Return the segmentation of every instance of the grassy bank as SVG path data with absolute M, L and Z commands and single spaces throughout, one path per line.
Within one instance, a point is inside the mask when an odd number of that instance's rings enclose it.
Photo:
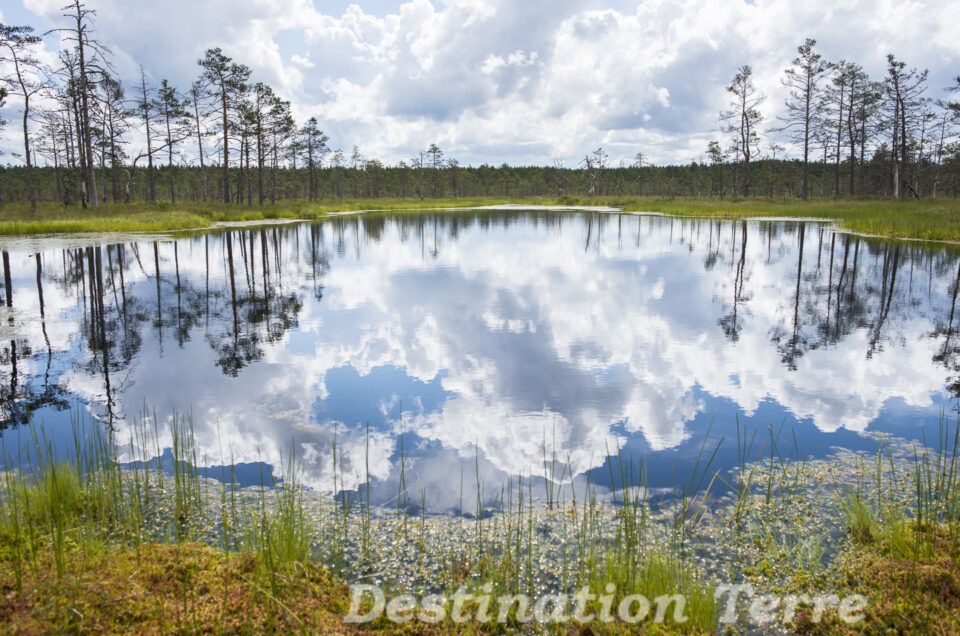
M 680 200 L 660 200 L 623 201 L 622 208 L 633 211 L 654 211 L 670 214 L 720 218 L 783 217 L 829 219 L 836 220 L 843 228 L 860 233 L 887 237 L 931 240 L 960 241 L 960 200 L 947 199 L 912 201 L 865 199 L 816 199 L 808 201 L 757 198 L 731 201 Z
M 908 201 L 868 199 L 864 198 L 816 199 L 806 202 L 795 199 L 757 198 L 731 200 L 680 198 L 672 199 L 648 197 L 540 198 L 514 199 L 492 197 L 469 199 L 351 199 L 341 201 L 283 201 L 263 206 L 228 206 L 213 202 L 157 203 L 105 204 L 97 210 L 42 204 L 33 215 L 24 204 L 7 204 L 0 212 L 0 235 L 12 235 L 84 232 L 173 231 L 207 228 L 218 222 L 282 219 L 319 219 L 330 213 L 372 209 L 408 211 L 450 207 L 469 207 L 510 203 L 522 205 L 610 205 L 629 211 L 648 211 L 668 214 L 716 218 L 791 217 L 836 220 L 842 227 L 856 232 L 889 237 L 947 241 L 960 241 L 960 201 L 951 199 Z
M 450 598 L 460 589 L 475 595 L 545 594 L 582 585 L 617 587 L 617 600 L 630 593 L 687 595 L 686 622 L 657 626 L 661 633 L 708 633 L 716 620 L 716 606 L 698 568 L 680 554 L 676 543 L 643 544 L 645 505 L 639 492 L 622 501 L 624 514 L 613 515 L 593 497 L 582 505 L 568 505 L 552 495 L 545 511 L 534 506 L 531 480 L 521 481 L 501 498 L 497 515 L 487 515 L 480 502 L 472 520 L 408 515 L 406 489 L 387 512 L 370 504 L 370 477 L 335 498 L 306 490 L 299 481 L 300 467 L 292 457 L 279 469 L 280 481 L 264 471 L 258 486 L 239 487 L 231 463 L 224 463 L 221 481 L 200 477 L 190 419 L 176 417 L 161 431 L 148 413 L 131 424 L 126 442 L 121 442 L 78 409 L 74 414 L 71 460 L 55 459 L 57 450 L 39 425 L 16 433 L 30 436 L 25 450 L 20 439 L 14 463 L 4 435 L 5 468 L 0 485 L 0 622 L 18 632 L 80 631 L 133 632 L 279 632 L 384 631 L 402 633 L 453 633 L 500 631 L 505 625 L 461 625 L 451 620 L 452 602 L 444 603 L 449 618 L 438 624 L 397 625 L 384 619 L 355 626 L 341 624 L 349 605 L 347 582 L 380 582 L 388 593 L 440 593 Z M 564 530 L 563 566 L 552 579 L 544 579 L 538 565 L 555 557 L 543 535 L 545 523 L 558 523 Z M 528 624 L 533 608 L 510 610 L 506 626 L 540 632 L 536 624 Z M 161 439 L 172 439 L 167 464 L 153 458 L 160 455 Z M 604 627 L 609 634 L 626 632 L 622 624 Z M 591 602 L 586 610 L 599 611 L 599 603 Z
M 905 200 L 866 198 L 817 198 L 809 200 L 758 197 L 735 199 L 628 197 L 607 197 L 585 198 L 564 197 L 548 202 L 575 205 L 608 205 L 628 211 L 657 212 L 672 215 L 725 219 L 763 218 L 768 217 L 834 220 L 843 228 L 860 233 L 895 238 L 907 238 L 923 240 L 960 241 L 960 200 L 942 199 Z
M 482 486 L 465 498 L 476 498 L 476 512 L 466 516 L 431 516 L 407 510 L 404 481 L 387 511 L 370 503 L 369 478 L 335 498 L 302 488 L 295 459 L 280 468 L 281 483 L 264 474 L 258 487 L 239 488 L 226 464 L 223 482 L 199 477 L 190 420 L 175 418 L 169 425 L 173 459 L 164 467 L 152 459 L 163 434 L 147 416 L 133 424 L 126 443 L 103 435 L 99 426 L 76 413 L 71 462 L 52 461 L 52 444 L 36 426 L 20 468 L 3 471 L 0 481 L 0 623 L 2 631 L 205 632 L 347 632 L 377 630 L 397 633 L 532 632 L 634 633 L 635 627 L 622 622 L 549 625 L 521 622 L 515 610 L 505 624 L 453 623 L 450 599 L 460 588 L 474 595 L 546 594 L 613 585 L 613 612 L 628 595 L 683 594 L 687 621 L 641 624 L 650 633 L 712 633 L 721 627 L 717 585 L 749 583 L 759 592 L 781 595 L 862 594 L 868 601 L 865 618 L 854 626 L 841 622 L 834 607 L 816 622 L 812 604 L 802 601 L 793 617 L 777 619 L 787 630 L 808 633 L 960 632 L 960 428 L 944 426 L 931 449 L 882 439 L 875 456 L 845 453 L 828 460 L 806 461 L 778 435 L 737 432 L 739 464 L 733 471 L 714 470 L 706 442 L 690 480 L 677 486 L 665 505 L 651 505 L 645 488 L 625 487 L 644 474 L 643 464 L 618 455 L 608 463 L 614 489 L 607 500 L 589 483 L 576 489 L 572 478 L 544 448 L 544 479 L 522 478 L 503 487 L 492 510 L 484 508 Z M 390 593 L 442 593 L 448 618 L 440 622 L 343 624 L 351 599 L 346 583 L 376 582 Z M 741 606 L 730 632 L 761 628 Z M 590 601 L 586 610 L 600 614 L 602 602 Z
M 946 199 L 912 201 L 865 198 L 815 199 L 805 202 L 798 199 L 765 198 L 729 199 L 634 197 L 605 197 L 571 197 L 501 200 L 490 200 L 484 205 L 504 204 L 540 206 L 547 205 L 574 206 L 601 206 L 619 208 L 626 212 L 655 212 L 667 215 L 716 219 L 785 218 L 811 219 L 836 222 L 839 227 L 862 234 L 893 238 L 960 242 L 960 200 Z M 431 208 L 466 205 L 455 200 L 434 204 Z M 413 212 L 417 208 L 405 208 Z
M 176 231 L 209 228 L 213 223 L 282 219 L 319 219 L 332 212 L 375 209 L 416 209 L 420 208 L 488 205 L 505 202 L 499 199 L 441 199 L 421 201 L 417 199 L 354 199 L 341 202 L 328 201 L 310 202 L 304 200 L 280 201 L 275 204 L 262 206 L 230 205 L 214 202 L 180 202 L 173 204 L 162 202 L 151 204 L 140 202 L 129 204 L 105 203 L 95 210 L 41 203 L 35 213 L 30 213 L 28 206 L 21 204 L 6 204 L 0 212 L 0 235 L 14 235 L 86 232 Z

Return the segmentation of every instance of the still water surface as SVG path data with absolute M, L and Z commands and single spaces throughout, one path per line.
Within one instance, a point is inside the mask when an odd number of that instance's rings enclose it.
M 257 482 L 260 465 L 275 469 L 293 450 L 312 488 L 355 487 L 370 470 L 374 504 L 396 498 L 401 464 L 411 496 L 436 511 L 474 508 L 477 478 L 488 503 L 517 475 L 610 484 L 609 454 L 645 459 L 649 485 L 664 488 L 687 478 L 706 438 L 707 455 L 720 443 L 712 468 L 729 468 L 737 459 L 736 426 L 758 434 L 754 453 L 820 457 L 834 448 L 875 449 L 866 432 L 881 431 L 912 439 L 934 438 L 941 413 L 954 412 L 960 366 L 956 308 L 960 253 L 952 249 L 859 238 L 814 223 L 713 221 L 613 214 L 531 211 L 341 217 L 321 223 L 239 228 L 181 238 L 141 236 L 6 241 L 0 365 L 0 417 L 8 457 L 28 441 L 30 417 L 70 456 L 70 409 L 85 408 L 128 444 L 132 419 L 147 409 L 159 420 L 163 447 L 170 413 L 191 413 L 202 465 L 244 464 L 238 478 Z

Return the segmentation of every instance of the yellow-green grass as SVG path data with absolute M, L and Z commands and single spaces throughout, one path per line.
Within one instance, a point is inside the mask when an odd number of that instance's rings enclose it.
M 911 201 L 870 198 L 826 198 L 809 200 L 770 198 L 729 199 L 634 197 L 555 197 L 507 198 L 486 197 L 463 199 L 354 199 L 318 201 L 288 200 L 262 206 L 231 205 L 215 202 L 105 204 L 96 210 L 42 203 L 34 214 L 23 204 L 7 204 L 0 212 L 0 235 L 16 235 L 85 232 L 176 231 L 208 228 L 216 222 L 322 218 L 331 213 L 368 210 L 413 211 L 419 212 L 441 208 L 461 208 L 511 203 L 517 205 L 603 205 L 619 207 L 626 211 L 648 211 L 676 215 L 731 219 L 766 217 L 833 219 L 845 229 L 863 234 L 934 241 L 960 241 L 960 200 L 946 199 Z
M 0 212 L 0 235 L 18 235 L 90 232 L 177 231 L 209 228 L 215 223 L 283 219 L 318 219 L 332 212 L 378 209 L 396 210 L 488 205 L 506 202 L 499 199 L 429 199 L 422 202 L 418 199 L 350 199 L 352 200 L 311 202 L 303 200 L 283 201 L 262 206 L 230 205 L 214 202 L 188 202 L 172 204 L 168 202 L 123 204 L 107 203 L 94 210 L 50 204 L 41 204 L 33 214 L 25 204 L 7 204 Z
M 815 199 L 810 201 L 757 198 L 736 200 L 658 199 L 626 200 L 621 203 L 625 210 L 662 212 L 668 214 L 724 218 L 783 217 L 833 219 L 843 228 L 854 232 L 887 237 L 945 241 L 960 241 L 960 200 L 948 199 L 926 199 L 918 201 L 883 200 L 870 198 Z M 611 204 L 617 204 L 617 200 L 611 200 Z
M 911 201 L 870 198 L 813 199 L 805 202 L 798 199 L 766 198 L 730 199 L 635 197 L 541 197 L 521 199 L 487 200 L 482 205 L 504 204 L 540 206 L 547 205 L 576 206 L 603 206 L 619 208 L 627 212 L 655 212 L 668 215 L 724 219 L 779 218 L 813 219 L 836 222 L 839 227 L 856 233 L 892 238 L 960 242 L 960 200 L 946 199 Z M 439 212 L 441 208 L 452 205 L 458 207 L 470 205 L 462 200 L 426 200 L 426 207 Z M 387 205 L 369 206 L 371 208 L 405 210 Z M 405 211 L 424 211 L 418 207 L 409 206 Z

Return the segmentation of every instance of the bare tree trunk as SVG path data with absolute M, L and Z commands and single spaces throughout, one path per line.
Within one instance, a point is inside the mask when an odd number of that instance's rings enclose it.
M 313 147 L 311 140 L 308 147 L 308 191 L 308 200 L 312 201 L 316 200 L 316 180 L 314 168 Z
M 167 107 L 165 114 L 167 136 L 168 158 L 169 184 L 171 203 L 175 203 L 175 189 L 174 176 L 173 153 L 173 142 L 171 132 L 169 109 Z
M 110 140 L 111 164 L 111 174 L 112 196 L 113 201 L 116 202 L 120 199 L 119 176 L 119 168 L 117 160 L 116 141 L 116 133 L 113 118 L 113 111 L 112 107 L 108 107 L 108 116 Z
M 82 114 L 82 134 L 85 148 L 86 160 L 86 179 L 90 204 L 95 209 L 99 207 L 99 202 L 94 174 L 94 170 L 91 127 L 90 122 L 90 111 L 88 103 L 88 81 L 86 70 L 85 32 L 87 25 L 83 25 L 84 19 L 79 0 L 75 0 L 76 18 L 77 47 L 80 77 L 80 95 Z
M 222 82 L 220 87 L 221 93 L 222 118 L 223 132 L 223 182 L 224 202 L 230 204 L 229 171 L 228 165 L 229 157 L 229 152 L 228 147 L 229 143 L 228 122 L 227 86 Z
M 276 184 L 277 186 L 276 178 L 279 165 L 278 148 L 275 132 L 273 135 L 273 146 L 272 150 L 273 158 L 271 168 L 271 189 L 270 196 L 271 204 L 275 204 L 276 198 Z
M 147 144 L 148 174 L 148 187 L 149 199 L 152 203 L 156 200 L 155 191 L 154 174 L 152 158 L 152 140 L 150 126 L 150 106 L 147 93 L 144 70 L 141 65 L 141 83 L 143 102 L 141 106 L 145 124 L 146 140 Z
M 198 141 L 199 159 L 200 168 L 202 201 L 206 201 L 208 193 L 207 188 L 207 179 L 205 170 L 202 137 L 198 99 L 198 94 L 192 93 L 195 115 L 196 132 Z
M 845 91 L 846 85 L 841 83 L 840 90 L 840 98 L 838 111 L 837 128 L 835 167 L 835 190 L 834 195 L 837 199 L 840 193 L 840 164 L 843 121 L 843 115 Z
M 809 149 L 810 126 L 811 114 L 810 114 L 812 95 L 812 85 L 808 74 L 805 96 L 804 131 L 804 145 L 803 166 L 801 199 L 807 200 L 809 191 L 808 184 L 808 171 Z
M 906 105 L 901 97 L 900 102 L 900 107 L 901 145 L 901 155 L 900 178 L 906 180 L 908 177 L 907 171 L 908 159 L 908 149 L 906 129 Z
M 265 158 L 265 154 L 263 144 L 262 124 L 259 113 L 259 107 L 258 105 L 256 142 L 257 144 L 256 152 L 257 160 L 257 176 L 258 198 L 258 203 L 261 207 L 265 201 L 264 184 L 264 174 L 263 174 Z M 248 151 L 247 167 L 249 171 L 249 144 Z M 251 203 L 248 196 L 248 204 Z
M 245 159 L 246 163 L 245 172 L 245 178 L 247 197 L 247 204 L 248 206 L 252 205 L 252 182 L 250 176 L 251 169 L 250 164 L 250 141 L 248 138 L 245 142 Z
M 859 192 L 862 197 L 865 193 L 865 174 L 866 170 L 865 161 L 866 131 L 866 120 L 865 116 L 861 122 L 859 164 L 860 170 L 859 178 Z

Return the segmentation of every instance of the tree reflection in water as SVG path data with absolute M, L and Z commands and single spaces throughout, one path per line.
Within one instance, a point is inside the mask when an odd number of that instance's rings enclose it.
M 193 409 L 199 442 L 213 449 L 219 426 L 245 461 L 275 460 L 294 437 L 314 486 L 331 481 L 329 446 L 337 429 L 347 472 L 357 474 L 367 420 L 372 427 L 375 472 L 386 480 L 393 472 L 400 425 L 424 449 L 418 465 L 425 484 L 435 472 L 439 484 L 459 462 L 479 454 L 492 475 L 535 474 L 547 439 L 575 476 L 599 465 L 606 452 L 638 442 L 648 452 L 686 448 L 697 416 L 729 402 L 746 418 L 773 404 L 782 414 L 823 432 L 866 429 L 893 399 L 921 412 L 960 394 L 960 338 L 956 335 L 960 258 L 953 248 L 862 238 L 811 223 L 698 220 L 594 213 L 489 211 L 340 217 L 321 223 L 238 228 L 174 239 L 11 242 L 3 252 L 3 345 L 0 354 L 0 414 L 3 428 L 24 424 L 38 410 L 49 415 L 79 400 L 120 433 L 145 402 L 164 413 Z

